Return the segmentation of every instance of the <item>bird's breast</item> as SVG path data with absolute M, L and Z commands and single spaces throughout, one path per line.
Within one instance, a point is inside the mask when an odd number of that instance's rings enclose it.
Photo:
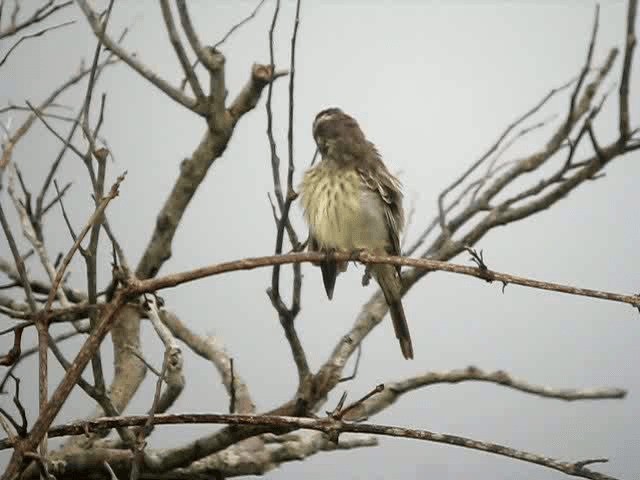
M 357 171 L 328 168 L 320 165 L 306 173 L 302 184 L 301 193 L 305 217 L 309 225 L 310 231 L 321 248 L 351 251 L 364 248 L 372 249 L 384 247 L 388 241 L 388 235 L 384 221 L 384 212 L 378 198 L 364 186 Z

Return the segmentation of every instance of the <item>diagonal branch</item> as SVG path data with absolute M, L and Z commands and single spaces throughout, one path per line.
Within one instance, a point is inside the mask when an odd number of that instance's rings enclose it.
M 95 35 L 102 43 L 104 47 L 112 52 L 119 58 L 135 71 L 175 101 L 190 110 L 202 115 L 205 113 L 198 108 L 196 100 L 189 97 L 179 90 L 171 85 L 146 66 L 133 55 L 127 52 L 110 37 L 106 32 L 102 32 L 102 26 L 96 13 L 91 8 L 86 0 L 75 0 L 82 11 Z
M 0 61 L 0 67 L 4 64 L 10 55 L 22 42 L 27 40 L 33 38 L 39 37 L 50 31 L 58 29 L 75 23 L 75 21 L 68 21 L 63 23 L 49 27 L 43 29 L 35 33 L 22 36 L 6 53 Z M 1 39 L 1 33 L 0 36 Z
M 191 66 L 186 52 L 179 37 L 172 15 L 169 0 L 161 0 L 160 4 L 167 31 L 172 45 L 191 88 L 196 97 L 199 102 L 203 102 L 205 96 L 201 86 L 195 73 L 195 69 Z
M 15 146 L 22 137 L 27 133 L 37 117 L 32 111 L 28 118 L 2 146 L 3 150 L 0 159 L 0 173 L 8 164 Z M 91 68 L 82 68 L 75 74 L 58 87 L 39 105 L 34 109 L 38 112 L 42 112 L 54 103 L 57 98 L 70 87 L 76 84 L 91 72 Z M 110 57 L 100 63 L 100 69 L 118 62 L 117 60 Z
M 23 259 L 19 252 L 13 236 L 11 232 L 10 227 L 7 221 L 1 203 L 0 206 L 0 222 L 14 259 L 16 267 L 22 287 L 26 295 L 29 306 L 32 313 L 36 312 L 37 308 L 29 280 L 27 274 Z
M 55 0 L 49 0 L 42 6 L 35 10 L 33 14 L 23 21 L 19 23 L 17 21 L 18 11 L 19 13 L 20 2 L 16 0 L 14 12 L 12 14 L 10 25 L 5 29 L 0 31 L 0 40 L 13 35 L 20 31 L 45 20 L 58 11 L 63 9 L 72 4 L 71 0 L 55 5 Z
M 205 133 L 204 137 L 189 158 L 182 162 L 181 171 L 168 197 L 158 215 L 154 230 L 136 270 L 136 277 L 141 278 L 147 278 L 155 276 L 165 261 L 170 258 L 172 242 L 184 213 L 211 166 L 222 154 L 226 148 L 234 127 L 243 115 L 255 107 L 265 86 L 284 74 L 280 72 L 274 73 L 268 66 L 260 65 L 253 65 L 251 72 L 251 76 L 247 84 L 234 101 L 225 116 L 227 122 L 224 129 L 212 132 L 209 128 Z
M 220 63 L 216 63 L 211 52 L 203 47 L 196 33 L 191 20 L 185 0 L 176 0 L 176 3 L 182 27 L 191 46 L 199 61 L 211 72 L 221 67 Z
M 242 379 L 236 370 L 231 375 L 231 358 L 217 337 L 210 336 L 204 338 L 192 332 L 188 327 L 186 323 L 182 322 L 178 316 L 164 309 L 161 313 L 161 318 L 164 324 L 170 329 L 172 334 L 186 344 L 196 354 L 212 362 L 216 369 L 222 377 L 222 381 L 229 395 L 235 390 L 235 410 L 240 413 L 255 413 L 255 405 L 253 401 L 246 382 Z
M 554 88 L 549 92 L 535 105 L 529 110 L 508 125 L 498 138 L 482 156 L 478 159 L 459 177 L 442 191 L 438 198 L 439 221 L 442 229 L 446 231 L 445 218 L 444 201 L 446 196 L 461 184 L 502 145 L 504 141 L 514 129 L 535 114 L 557 94 L 563 91 L 573 84 L 575 80 L 570 81 L 558 87 Z
M 85 236 L 93 226 L 96 221 L 100 218 L 110 202 L 119 194 L 119 187 L 124 178 L 125 173 L 119 177 L 111 188 L 109 193 L 99 201 L 100 203 L 83 228 L 69 251 L 65 256 L 57 272 L 45 306 L 45 310 L 49 310 L 53 302 L 63 276 L 66 269 Z

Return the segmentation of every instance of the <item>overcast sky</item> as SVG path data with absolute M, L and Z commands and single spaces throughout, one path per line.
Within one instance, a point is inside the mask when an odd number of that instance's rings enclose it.
M 577 75 L 584 61 L 596 3 L 589 1 L 442 1 L 422 2 L 303 2 L 297 51 L 295 136 L 296 184 L 313 156 L 312 119 L 320 109 L 335 105 L 354 115 L 404 185 L 406 204 L 416 211 L 406 235 L 410 244 L 435 214 L 438 193 L 494 142 L 504 127 L 553 89 Z M 378 384 L 431 370 L 462 368 L 472 364 L 487 370 L 503 369 L 530 382 L 556 387 L 620 386 L 631 391 L 626 400 L 569 403 L 538 398 L 489 384 L 444 385 L 414 392 L 371 421 L 421 428 L 471 437 L 566 460 L 607 457 L 611 462 L 596 469 L 623 478 L 639 478 L 640 422 L 637 417 L 639 314 L 629 306 L 510 286 L 505 289 L 469 278 L 440 273 L 430 275 L 410 291 L 404 301 L 414 343 L 415 361 L 403 360 L 388 317 L 366 340 L 358 378 L 344 386 L 354 399 Z M 550 210 L 487 235 L 479 243 L 491 268 L 546 280 L 625 293 L 640 291 L 638 260 L 640 154 L 615 159 L 602 178 L 585 184 Z M 104 73 L 95 93 L 108 92 L 104 133 L 115 160 L 109 164 L 111 178 L 128 170 L 119 198 L 109 206 L 109 219 L 131 262 L 136 264 L 151 235 L 157 213 L 176 178 L 181 160 L 191 153 L 205 131 L 201 119 L 170 100 L 122 64 Z M 272 252 L 276 235 L 267 196 L 272 186 L 264 101 L 241 121 L 224 155 L 214 165 L 186 213 L 174 241 L 173 254 L 162 273 Z M 162 293 L 167 305 L 198 333 L 218 335 L 225 342 L 261 411 L 290 399 L 298 379 L 278 319 L 265 293 L 271 273 L 265 269 L 210 278 Z M 474 451 L 422 442 L 382 438 L 379 447 L 343 453 L 324 453 L 304 462 L 287 464 L 269 478 L 411 478 L 419 476 L 447 479 L 561 478 L 559 472 Z M 76 69 L 82 57 L 90 61 L 96 41 L 75 6 L 55 19 L 77 19 L 76 24 L 23 43 L 0 70 L 0 105 L 38 101 Z M 313 370 L 319 367 L 375 289 L 360 287 L 361 268 L 340 276 L 333 302 L 326 300 L 318 270 L 305 264 L 302 311 L 296 323 Z M 125 45 L 157 73 L 176 85 L 182 77 L 155 1 L 116 2 L 109 30 L 115 34 L 128 24 L 132 26 Z M 267 33 L 274 2 L 267 2 L 255 19 L 225 43 L 227 86 L 231 99 L 245 84 L 253 62 L 268 63 Z M 189 352 L 185 353 L 186 389 L 173 408 L 173 412 L 223 412 L 229 401 L 212 366 Z M 188 2 L 203 43 L 214 43 L 255 6 L 254 2 Z M 29 184 L 40 185 L 59 146 L 56 140 L 38 124 L 13 154 Z M 57 177 L 60 183 L 75 182 L 65 202 L 75 226 L 81 226 L 90 213 L 89 186 L 83 164 L 68 154 Z M 600 64 L 611 47 L 622 47 L 626 2 L 604 1 L 593 62 Z M 615 88 L 594 128 L 602 145 L 616 138 L 620 57 L 604 89 Z M 284 1 L 278 28 L 275 64 L 286 69 L 295 2 Z M 160 427 L 151 438 L 151 446 L 169 446 L 203 434 L 211 427 Z M 51 252 L 66 251 L 72 244 L 58 210 L 48 215 L 45 233 Z M 286 80 L 279 80 L 274 91 L 276 130 L 283 159 L 286 149 Z M 36 359 L 18 368 L 32 419 L 37 409 Z M 55 423 L 92 411 L 83 393 L 75 390 Z M 150 374 L 126 413 L 143 413 L 150 405 L 155 379 Z M 640 125 L 639 57 L 636 52 L 632 85 L 632 126 Z M 161 365 L 162 345 L 145 324 L 144 351 L 151 363 Z M 544 144 L 549 128 L 521 141 L 509 154 L 513 159 Z M 566 115 L 567 96 L 551 104 L 537 119 Z M 74 262 L 70 283 L 84 289 L 82 263 Z M 100 285 L 109 281 L 109 247 L 104 244 Z M 84 91 L 82 86 L 63 98 L 76 109 Z M 299 207 L 294 208 L 295 222 L 304 231 Z M 69 355 L 81 344 L 72 340 L 65 346 Z M 110 364 L 111 346 L 107 340 L 102 351 Z M 52 387 L 60 379 L 57 365 L 52 368 Z M 4 209 L 12 210 L 5 191 L 0 196 Z M 8 257 L 5 240 L 0 239 L 1 256 Z M 5 352 L 10 340 L 4 336 L 0 344 Z M 327 403 L 333 406 L 342 388 Z M 465 254 L 454 261 L 469 263 Z

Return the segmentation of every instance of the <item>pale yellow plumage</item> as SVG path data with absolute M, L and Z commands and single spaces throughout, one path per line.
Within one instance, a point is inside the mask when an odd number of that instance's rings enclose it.
M 380 198 L 363 184 L 359 175 L 356 171 L 339 166 L 325 160 L 319 165 L 307 172 L 304 178 L 301 190 L 302 194 L 302 202 L 307 222 L 319 247 L 323 249 L 335 249 L 345 251 L 353 251 L 361 249 L 384 250 L 389 242 L 389 235 Z
M 328 255 L 333 251 L 351 252 L 364 249 L 376 254 L 400 255 L 399 238 L 404 222 L 400 184 L 396 178 L 388 172 L 374 145 L 367 140 L 354 119 L 335 107 L 319 112 L 314 122 L 313 135 L 323 159 L 317 165 L 307 171 L 300 187 L 301 198 L 305 219 L 309 226 L 309 249 L 328 252 L 327 259 L 319 263 L 327 296 L 332 299 L 337 273 L 346 269 L 347 263 L 339 265 Z M 388 305 L 395 332 L 405 358 L 413 358 L 412 343 L 402 304 L 402 287 L 399 268 L 389 265 L 376 265 L 371 267 L 370 271 L 379 283 Z

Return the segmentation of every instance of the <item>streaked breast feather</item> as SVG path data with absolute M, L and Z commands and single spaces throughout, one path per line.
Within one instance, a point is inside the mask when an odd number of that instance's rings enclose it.
M 361 181 L 356 172 L 344 171 L 319 166 L 307 172 L 303 180 L 302 189 L 302 202 L 306 219 L 315 238 L 321 248 L 332 248 L 348 250 L 355 248 L 353 226 L 357 224 L 360 216 L 360 201 Z

